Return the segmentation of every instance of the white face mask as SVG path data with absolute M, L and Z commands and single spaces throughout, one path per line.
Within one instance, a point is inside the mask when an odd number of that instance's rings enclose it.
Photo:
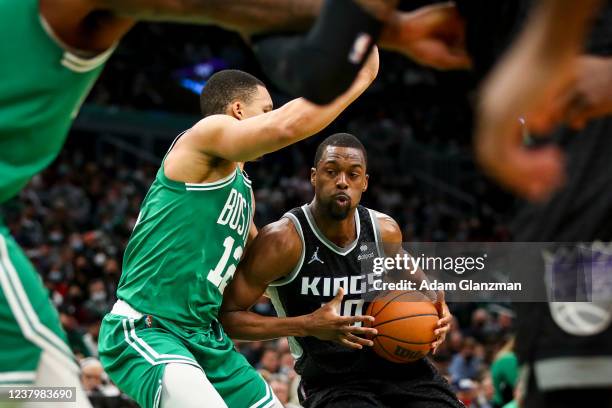
M 97 253 L 94 257 L 93 261 L 95 265 L 96 265 L 101 267 L 105 262 L 107 258 L 105 254 L 103 253 Z
M 61 242 L 63 239 L 64 238 L 62 233 L 57 231 L 55 231 L 49 234 L 49 240 L 55 243 Z
M 107 294 L 105 291 L 98 291 L 91 294 L 91 299 L 94 301 L 102 301 L 106 300 Z
M 49 274 L 49 280 L 51 280 L 53 282 L 59 282 L 63 279 L 62 272 L 57 270 L 51 270 Z

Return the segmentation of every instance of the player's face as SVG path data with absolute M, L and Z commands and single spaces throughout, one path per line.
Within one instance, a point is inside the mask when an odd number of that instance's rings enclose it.
M 266 88 L 258 85 L 255 95 L 253 95 L 249 103 L 243 105 L 242 118 L 240 119 L 246 119 L 252 117 L 257 116 L 270 111 L 273 109 L 273 103 L 270 95 Z
M 367 190 L 368 180 L 365 159 L 361 150 L 354 148 L 328 146 L 316 167 L 311 170 L 311 182 L 315 189 L 315 197 L 318 202 L 331 218 L 338 220 L 346 219 L 349 214 L 359 203 L 363 192 Z

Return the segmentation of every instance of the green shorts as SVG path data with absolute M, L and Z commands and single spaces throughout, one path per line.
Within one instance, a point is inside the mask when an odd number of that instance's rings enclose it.
M 204 330 L 189 330 L 178 326 L 172 322 L 149 315 L 133 318 L 111 312 L 103 320 L 99 336 L 99 357 L 107 373 L 117 386 L 144 408 L 156 408 L 160 406 L 163 376 L 165 365 L 169 363 L 178 363 L 189 364 L 200 368 L 223 399 L 229 408 L 263 408 L 270 405 L 274 397 L 269 387 L 263 379 L 241 354 L 235 350 L 233 342 L 220 330 L 220 325 Z
M 58 314 L 50 300 L 41 278 L 19 246 L 14 241 L 5 225 L 0 224 L 0 345 L 0 385 L 25 385 L 34 383 L 41 354 L 44 351 L 49 353 L 57 363 L 78 373 L 78 367 L 67 343 L 65 334 L 61 326 Z

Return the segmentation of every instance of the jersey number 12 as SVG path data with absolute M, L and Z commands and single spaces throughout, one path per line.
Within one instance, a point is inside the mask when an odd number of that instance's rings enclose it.
M 223 243 L 224 251 L 215 268 L 210 270 L 207 278 L 212 284 L 216 286 L 222 294 L 229 280 L 234 274 L 236 270 L 236 264 L 241 258 L 244 249 L 240 246 L 234 247 L 235 241 L 233 237 L 229 236 L 225 238 Z M 228 263 L 230 260 L 230 254 L 233 259 L 230 265 L 228 267 Z

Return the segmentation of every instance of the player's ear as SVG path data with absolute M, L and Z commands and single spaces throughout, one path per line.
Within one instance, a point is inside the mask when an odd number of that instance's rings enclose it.
M 316 172 L 316 168 L 314 167 L 312 167 L 311 170 L 310 181 L 312 186 L 314 187 L 315 185 Z
M 242 120 L 244 117 L 244 108 L 241 102 L 240 101 L 236 101 L 231 104 L 231 112 L 232 116 L 233 116 L 239 120 Z
M 364 180 L 365 180 L 364 183 L 362 190 L 362 192 L 368 191 L 367 190 L 369 183 L 369 174 L 366 174 Z

